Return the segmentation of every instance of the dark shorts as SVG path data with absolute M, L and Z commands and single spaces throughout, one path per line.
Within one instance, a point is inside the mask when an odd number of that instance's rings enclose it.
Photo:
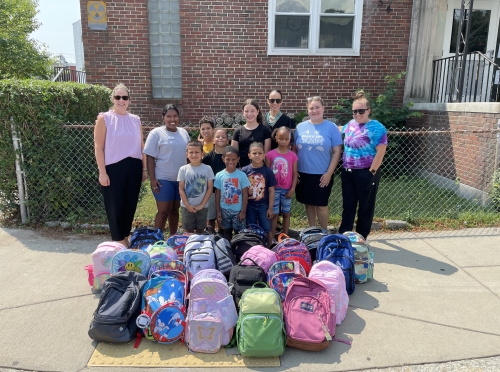
M 329 184 L 325 187 L 319 187 L 320 182 L 321 174 L 310 174 L 299 172 L 299 182 L 296 187 L 296 197 L 297 201 L 303 204 L 315 206 L 328 206 L 328 202 L 333 184 L 334 177 L 332 176 Z
M 208 208 L 204 208 L 200 210 L 195 213 L 189 212 L 185 207 L 181 207 L 182 223 L 183 229 L 186 231 L 193 232 L 194 230 L 203 231 L 207 224 L 207 218 Z
M 162 186 L 159 189 L 159 193 L 155 193 L 153 190 L 153 195 L 156 201 L 161 202 L 168 202 L 176 200 L 180 200 L 179 187 L 179 181 L 158 180 Z

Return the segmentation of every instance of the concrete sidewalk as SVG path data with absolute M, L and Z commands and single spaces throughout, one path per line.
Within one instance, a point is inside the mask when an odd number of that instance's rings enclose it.
M 337 338 L 352 340 L 352 346 L 334 342 L 329 348 L 321 352 L 306 352 L 289 348 L 281 358 L 281 368 L 258 369 L 271 372 L 288 370 L 329 371 L 364 370 L 388 367 L 407 366 L 500 356 L 500 229 L 491 229 L 453 232 L 379 235 L 372 238 L 369 242 L 375 254 L 374 280 L 359 286 L 350 298 L 348 315 L 343 323 L 337 327 Z M 86 366 L 96 345 L 87 335 L 89 323 L 99 298 L 91 293 L 83 267 L 91 262 L 91 253 L 106 236 L 81 236 L 32 230 L 0 229 L 0 281 L 1 285 L 0 306 L 0 370 L 73 371 L 98 370 L 139 371 L 139 368 L 91 368 Z M 390 368 L 400 371 L 418 370 L 409 368 Z M 479 367 L 473 370 L 498 370 Z M 229 372 L 235 368 L 220 369 Z

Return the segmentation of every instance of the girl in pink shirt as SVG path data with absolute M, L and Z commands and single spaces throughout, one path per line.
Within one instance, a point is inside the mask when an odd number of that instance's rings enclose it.
M 266 165 L 271 168 L 275 176 L 277 183 L 275 190 L 273 209 L 274 216 L 272 220 L 271 229 L 272 237 L 276 233 L 276 229 L 279 213 L 282 212 L 283 217 L 282 232 L 288 235 L 288 232 L 290 224 L 291 200 L 294 194 L 298 179 L 297 162 L 298 159 L 296 154 L 290 150 L 290 145 L 293 138 L 292 130 L 287 127 L 279 127 L 272 132 L 272 139 L 278 143 L 278 147 L 270 151 L 266 154 Z

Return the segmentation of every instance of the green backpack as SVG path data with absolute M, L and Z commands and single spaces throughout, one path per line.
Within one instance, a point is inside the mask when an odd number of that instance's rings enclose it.
M 241 355 L 248 357 L 269 357 L 280 356 L 284 352 L 286 344 L 286 335 L 284 327 L 282 304 L 279 294 L 275 290 L 271 289 L 263 282 L 257 282 L 249 289 L 245 290 L 241 298 L 239 305 L 240 310 L 236 330 L 237 345 Z

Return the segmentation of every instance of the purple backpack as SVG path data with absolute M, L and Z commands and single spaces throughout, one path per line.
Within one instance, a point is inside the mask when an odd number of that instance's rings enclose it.
M 305 350 L 320 350 L 328 347 L 335 334 L 336 326 L 335 313 L 331 311 L 330 304 L 330 297 L 324 285 L 319 280 L 296 277 L 291 283 L 287 291 L 284 303 L 285 324 L 287 339 L 287 345 L 293 347 Z
M 246 251 L 241 258 L 241 265 L 243 266 L 252 265 L 252 262 L 250 261 L 243 262 L 243 260 L 249 258 L 264 270 L 266 274 L 272 265 L 278 261 L 276 253 L 265 247 L 261 245 L 251 247 L 248 251 Z

